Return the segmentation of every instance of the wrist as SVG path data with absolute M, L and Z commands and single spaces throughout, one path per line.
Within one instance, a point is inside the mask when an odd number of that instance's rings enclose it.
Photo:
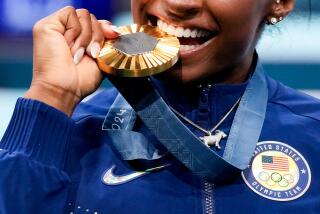
M 31 86 L 24 96 L 24 98 L 36 100 L 44 103 L 51 106 L 60 111 L 64 113 L 68 116 L 70 117 L 72 114 L 76 105 L 80 102 L 80 99 L 76 94 L 69 91 L 64 90 L 61 88 L 47 84 L 42 84 L 32 84 Z

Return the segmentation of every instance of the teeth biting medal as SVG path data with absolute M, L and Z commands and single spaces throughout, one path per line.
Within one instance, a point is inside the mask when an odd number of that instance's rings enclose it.
M 165 71 L 174 65 L 178 60 L 178 56 L 180 45 L 178 38 L 161 31 L 159 28 L 147 25 L 139 25 L 135 24 L 130 26 L 123 26 L 118 28 L 120 35 L 117 39 L 106 41 L 97 59 L 98 66 L 103 71 L 109 74 L 125 77 L 144 77 L 156 74 Z

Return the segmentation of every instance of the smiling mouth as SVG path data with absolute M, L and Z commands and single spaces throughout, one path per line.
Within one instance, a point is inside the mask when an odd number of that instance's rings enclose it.
M 206 44 L 212 40 L 217 34 L 218 33 L 208 31 L 208 30 L 196 28 L 186 28 L 179 26 L 175 26 L 164 21 L 154 16 L 149 16 L 149 25 L 156 26 L 162 31 L 163 31 L 170 35 L 175 36 L 179 39 L 180 45 L 180 52 L 192 52 L 197 50 L 201 48 Z

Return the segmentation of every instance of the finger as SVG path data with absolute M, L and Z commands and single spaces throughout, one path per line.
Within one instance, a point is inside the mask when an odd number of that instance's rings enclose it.
M 78 9 L 76 11 L 80 24 L 81 28 L 81 32 L 80 34 L 75 41 L 74 45 L 71 47 L 71 51 L 74 56 L 74 60 L 75 64 L 78 64 L 82 57 L 83 57 L 85 50 L 90 43 L 91 42 L 92 34 L 92 28 L 91 17 L 89 11 L 85 9 Z
M 99 54 L 104 41 L 104 35 L 100 24 L 97 20 L 95 16 L 92 13 L 91 15 L 92 34 L 91 42 L 86 51 L 88 55 L 94 58 L 97 58 Z
M 115 26 L 111 24 L 112 23 L 106 20 L 99 20 L 99 22 L 100 24 L 105 38 L 109 39 L 113 39 L 117 38 L 120 34 L 120 33 L 119 29 Z
M 112 22 L 108 20 L 98 20 L 99 23 L 102 24 L 104 23 L 108 25 L 112 25 Z
M 72 6 L 67 6 L 47 17 L 41 20 L 36 23 L 33 29 L 34 37 L 37 37 L 37 35 L 42 35 L 41 32 L 48 29 L 56 31 L 62 34 L 65 38 L 66 42 L 69 46 L 70 48 L 71 44 L 73 44 L 75 39 L 79 36 L 81 32 L 81 28 L 80 23 L 75 10 Z

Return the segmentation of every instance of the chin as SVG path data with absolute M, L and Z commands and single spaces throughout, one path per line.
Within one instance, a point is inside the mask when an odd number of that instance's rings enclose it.
M 202 71 L 204 70 L 198 66 L 196 66 L 190 67 L 184 64 L 181 59 L 180 59 L 174 66 L 167 70 L 161 73 L 154 76 L 155 78 L 160 80 L 163 81 L 176 84 L 184 84 L 188 85 L 191 84 L 196 84 L 200 83 L 206 79 L 205 75 L 199 72 L 199 70 Z M 207 72 L 202 72 L 205 73 L 209 73 Z

